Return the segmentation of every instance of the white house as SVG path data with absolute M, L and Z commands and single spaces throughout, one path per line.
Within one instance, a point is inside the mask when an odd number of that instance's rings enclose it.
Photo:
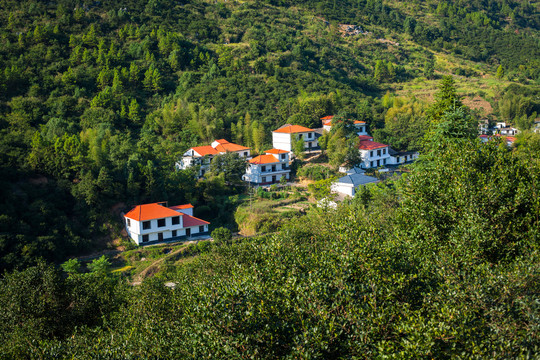
M 480 135 L 479 138 L 482 143 L 486 143 L 492 139 L 495 138 L 503 138 L 506 143 L 508 147 L 511 147 L 517 139 L 516 137 L 512 136 L 506 136 L 499 134 L 495 134 L 492 136 L 484 135 Z
M 208 169 L 211 161 L 214 156 L 228 152 L 233 152 L 238 153 L 241 158 L 249 159 L 251 149 L 237 144 L 231 143 L 224 139 L 214 140 L 211 145 L 195 147 L 188 149 L 183 155 L 182 160 L 176 163 L 176 169 L 183 170 L 196 165 L 200 165 L 199 177 L 202 177 Z
M 365 169 L 374 168 L 390 164 L 389 146 L 385 144 L 380 143 L 369 140 L 361 140 L 358 146 L 361 156 L 362 160 L 361 167 Z
M 170 207 L 167 207 L 165 202 L 138 205 L 124 215 L 125 222 L 128 235 L 137 245 L 143 245 L 165 241 L 174 240 L 178 240 L 195 236 L 207 235 L 209 222 L 200 219 L 193 216 L 193 206 L 189 204 Z
M 331 192 L 339 193 L 353 197 L 355 194 L 358 187 L 364 185 L 371 183 L 375 183 L 379 181 L 377 178 L 369 176 L 359 173 L 354 173 L 340 178 L 335 182 L 331 186 Z
M 315 135 L 315 131 L 311 129 L 302 126 L 296 125 L 285 125 L 272 132 L 273 147 L 276 149 L 280 149 L 292 152 L 293 139 L 304 139 L 304 147 L 307 151 L 318 148 L 318 142 Z
M 417 159 L 419 155 L 419 153 L 415 151 L 403 152 L 399 152 L 389 148 L 390 158 L 387 164 L 392 165 L 398 165 L 408 163 L 413 161 Z
M 360 135 L 369 135 L 367 131 L 367 125 L 365 121 L 363 121 L 355 120 L 353 124 L 357 130 L 357 134 Z M 327 131 L 330 131 L 332 127 L 332 120 L 334 116 L 332 115 L 333 116 L 328 116 L 321 118 L 323 129 Z
M 249 160 L 249 165 L 243 178 L 244 181 L 257 185 L 263 185 L 272 184 L 280 181 L 283 176 L 288 180 L 290 178 L 289 155 L 289 151 L 277 149 L 272 149 L 267 151 L 266 151 L 264 155 L 261 155 Z

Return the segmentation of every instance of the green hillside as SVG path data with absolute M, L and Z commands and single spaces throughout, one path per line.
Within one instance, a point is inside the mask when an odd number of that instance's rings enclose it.
M 0 281 L 0 358 L 502 358 L 534 358 L 538 356 L 538 303 L 539 135 L 531 132 L 540 112 L 540 1 L 487 0 L 483 1 L 283 0 L 250 1 L 196 0 L 58 1 L 3 0 L 0 13 L 0 271 L 4 272 Z M 194 170 L 176 171 L 174 164 L 187 149 L 222 138 L 251 147 L 254 155 L 271 147 L 271 131 L 286 123 L 317 127 L 326 114 L 366 121 L 371 135 L 395 149 L 421 151 L 421 162 L 399 170 L 405 175 L 364 191 L 335 210 L 315 207 L 306 190 L 257 194 L 261 201 L 252 208 L 250 192 L 215 171 L 196 181 Z M 162 254 L 160 249 L 126 252 L 115 258 L 117 271 L 110 271 L 105 257 L 78 269 L 73 257 L 133 247 L 122 239 L 121 213 L 136 204 L 158 201 L 194 204 L 195 215 L 234 231 L 276 233 L 224 244 L 205 242 Z M 337 132 L 325 137 L 327 150 L 311 168 L 300 161 L 293 165 L 295 173 L 313 180 L 329 177 L 345 159 L 346 143 Z M 511 149 L 498 140 L 483 146 L 476 139 L 479 119 L 512 123 L 522 131 Z M 131 287 L 129 273 L 153 277 Z

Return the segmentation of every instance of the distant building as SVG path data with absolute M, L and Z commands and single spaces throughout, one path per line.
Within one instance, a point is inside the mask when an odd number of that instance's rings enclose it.
M 214 140 L 211 145 L 194 147 L 187 150 L 180 161 L 176 163 L 176 168 L 180 170 L 184 170 L 190 167 L 199 165 L 200 168 L 198 176 L 201 177 L 208 171 L 212 158 L 217 155 L 229 152 L 238 153 L 240 157 L 247 159 L 250 158 L 251 149 L 237 144 L 231 143 L 224 139 Z
M 419 155 L 419 153 L 415 151 L 401 152 L 396 151 L 390 148 L 389 147 L 390 158 L 388 164 L 391 165 L 399 165 L 408 163 L 413 161 L 417 159 Z
M 298 139 L 302 139 L 304 142 L 304 148 L 308 151 L 318 149 L 318 142 L 315 135 L 315 131 L 312 129 L 297 125 L 285 125 L 272 132 L 273 147 L 276 149 L 279 149 L 288 151 L 293 152 L 293 140 Z
M 368 132 L 367 131 L 367 125 L 365 121 L 354 120 L 356 121 L 352 122 L 357 130 L 357 135 L 361 136 L 359 135 L 369 136 Z M 335 117 L 332 115 L 321 118 L 322 124 L 323 129 L 327 131 L 331 131 L 332 125 L 332 119 Z
M 277 149 L 272 149 L 265 152 L 265 154 L 255 157 L 249 161 L 249 165 L 243 178 L 243 180 L 255 185 L 263 185 L 272 184 L 280 181 L 281 177 L 285 177 L 288 181 L 290 177 L 289 156 L 289 151 Z
M 193 216 L 193 206 L 190 204 L 167 207 L 165 202 L 138 205 L 124 215 L 126 229 L 129 237 L 138 245 L 144 245 L 158 242 L 179 240 L 196 236 L 208 235 L 208 222 Z
M 491 136 L 485 135 L 480 135 L 479 138 L 482 143 L 486 143 L 492 139 L 495 138 L 502 138 L 506 143 L 508 147 L 511 147 L 517 139 L 516 137 L 512 136 L 506 136 L 499 134 L 495 134 Z

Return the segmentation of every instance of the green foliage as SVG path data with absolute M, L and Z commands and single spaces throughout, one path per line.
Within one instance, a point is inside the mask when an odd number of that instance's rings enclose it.
M 106 255 L 103 255 L 99 258 L 95 259 L 89 264 L 87 266 L 90 271 L 99 275 L 102 276 L 106 275 L 109 269 L 111 264 L 105 256 Z
M 235 184 L 241 183 L 242 176 L 245 172 L 246 167 L 247 165 L 244 159 L 240 157 L 238 153 L 227 152 L 227 153 L 218 155 L 213 158 L 210 167 L 210 171 L 213 175 L 217 175 L 222 174 L 228 183 Z
M 211 234 L 211 236 L 216 243 L 217 244 L 225 243 L 229 243 L 232 239 L 232 234 L 230 230 L 226 228 L 222 227 L 221 227 L 214 229 Z

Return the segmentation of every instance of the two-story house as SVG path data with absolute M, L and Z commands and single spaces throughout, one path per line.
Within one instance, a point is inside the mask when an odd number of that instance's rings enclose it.
M 128 235 L 137 245 L 143 245 L 165 241 L 178 240 L 195 236 L 207 235 L 209 222 L 200 219 L 193 216 L 193 206 L 190 204 L 167 207 L 165 202 L 138 205 L 124 215 L 125 224 Z
M 387 165 L 390 161 L 389 146 L 385 144 L 380 143 L 369 140 L 360 141 L 358 146 L 362 159 L 361 167 L 365 169 L 374 168 Z
M 249 160 L 249 165 L 243 178 L 243 180 L 255 185 L 263 185 L 272 184 L 280 181 L 283 176 L 288 180 L 290 178 L 289 155 L 288 151 L 277 149 L 272 149 L 267 151 L 266 151 L 264 155 L 261 155 Z
M 183 170 L 193 166 L 200 165 L 199 177 L 202 177 L 208 170 L 211 161 L 214 156 L 228 152 L 237 152 L 241 158 L 249 159 L 251 149 L 237 144 L 231 143 L 224 139 L 214 140 L 211 145 L 194 147 L 187 150 L 180 161 L 176 163 L 176 169 Z
M 357 130 L 357 134 L 360 136 L 367 136 L 369 135 L 367 131 L 367 125 L 365 121 L 354 120 L 356 121 L 352 122 Z M 330 131 L 331 131 L 332 125 L 332 119 L 335 117 L 332 115 L 333 116 L 328 116 L 321 118 L 322 123 L 323 127 L 323 130 Z
M 302 126 L 296 125 L 285 125 L 272 132 L 273 147 L 276 149 L 280 149 L 289 151 L 294 153 L 293 145 L 293 141 L 297 139 L 302 139 L 304 142 L 304 148 L 309 151 L 309 150 L 318 149 L 318 142 L 314 130 Z

